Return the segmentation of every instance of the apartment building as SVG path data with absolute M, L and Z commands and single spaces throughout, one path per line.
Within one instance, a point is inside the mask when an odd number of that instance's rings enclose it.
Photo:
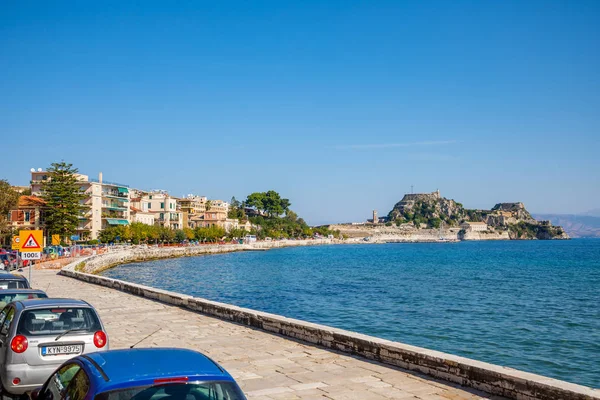
M 147 199 L 143 200 L 145 195 L 142 191 L 132 190 L 130 193 L 130 219 L 132 223 L 137 222 L 142 223 L 148 225 L 155 225 L 155 214 L 149 211 L 149 207 L 150 203 Z
M 161 191 L 151 191 L 142 197 L 141 201 L 146 203 L 148 212 L 154 213 L 155 223 L 168 228 L 175 229 L 183 229 L 183 213 L 178 205 L 177 198 L 171 196 L 165 191 L 159 190 Z
M 129 197 L 129 186 L 122 184 L 103 180 L 102 172 L 100 172 L 97 179 L 81 174 L 75 174 L 81 190 L 87 197 L 80 202 L 88 208 L 80 213 L 77 234 L 81 240 L 97 239 L 100 231 L 110 226 L 123 225 L 128 225 L 130 220 Z M 41 196 L 41 189 L 43 182 L 49 179 L 49 173 L 40 169 L 36 170 L 31 169 L 31 190 L 33 196 Z
M 185 197 L 177 200 L 181 211 L 183 215 L 183 227 L 191 227 L 191 219 L 203 214 L 206 209 L 206 204 L 208 200 L 206 196 L 197 196 L 189 194 Z

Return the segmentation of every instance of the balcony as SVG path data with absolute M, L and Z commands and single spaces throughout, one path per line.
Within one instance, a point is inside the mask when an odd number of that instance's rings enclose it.
M 102 212 L 102 219 L 112 218 L 121 219 L 127 219 L 127 215 L 125 212 L 119 211 L 115 211 L 111 210 L 111 211 Z
M 115 191 L 102 191 L 101 197 L 118 199 L 122 201 L 129 201 L 128 197 L 128 193 L 122 193 Z
M 126 204 L 122 203 L 115 202 L 113 203 L 102 203 L 102 208 L 105 209 L 119 211 L 124 211 L 128 210 L 128 206 Z

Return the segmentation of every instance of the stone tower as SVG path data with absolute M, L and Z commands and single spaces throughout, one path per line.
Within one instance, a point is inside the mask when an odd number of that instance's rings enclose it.
M 377 210 L 373 210 L 373 223 L 378 223 L 378 217 Z

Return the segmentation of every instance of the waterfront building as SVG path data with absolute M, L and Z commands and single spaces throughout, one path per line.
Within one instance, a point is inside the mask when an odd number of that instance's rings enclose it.
M 88 208 L 79 214 L 79 222 L 76 233 L 80 240 L 97 239 L 100 231 L 110 226 L 123 225 L 128 225 L 130 220 L 129 205 L 129 186 L 127 185 L 103 180 L 102 172 L 100 172 L 97 179 L 81 174 L 74 174 L 80 184 L 80 189 L 87 197 L 80 203 Z M 41 189 L 43 182 L 49 179 L 49 173 L 40 169 L 36 170 L 31 170 L 31 187 L 32 195 L 37 196 L 41 196 Z
M 46 206 L 46 202 L 39 197 L 33 196 L 20 196 L 18 202 L 17 208 L 9 212 L 9 225 L 15 230 L 19 230 L 23 229 L 30 230 L 44 230 L 44 210 Z
M 149 211 L 148 207 L 150 203 L 147 201 L 143 201 L 143 193 L 139 191 L 133 190 L 131 191 L 130 206 L 130 220 L 132 223 L 135 222 L 142 223 L 148 225 L 155 225 L 155 214 Z
M 183 214 L 178 204 L 177 198 L 170 196 L 165 190 L 157 190 L 149 192 L 142 197 L 141 201 L 146 203 L 148 212 L 153 213 L 155 223 L 161 226 L 173 229 L 183 229 Z
M 181 211 L 183 215 L 183 227 L 191 227 L 191 219 L 201 215 L 206 211 L 206 204 L 208 200 L 206 196 L 197 196 L 190 194 L 183 198 L 178 199 L 178 203 L 180 206 Z
M 487 231 L 488 229 L 488 225 L 484 222 L 475 222 L 465 221 L 460 225 L 461 229 L 463 229 L 468 232 L 476 232 Z

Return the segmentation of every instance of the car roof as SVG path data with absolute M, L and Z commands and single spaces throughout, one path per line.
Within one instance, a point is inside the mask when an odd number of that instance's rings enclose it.
M 32 293 L 43 294 L 47 294 L 42 290 L 38 289 L 24 288 L 19 288 L 15 289 L 0 289 L 0 294 L 25 294 Z
M 16 280 L 14 279 L 22 280 L 26 280 L 26 278 L 25 277 L 21 275 L 8 273 L 4 272 L 0 272 L 0 280 Z
M 110 390 L 118 388 L 132 387 L 153 384 L 154 379 L 185 377 L 206 380 L 233 381 L 232 377 L 223 369 L 211 359 L 200 353 L 192 350 L 175 348 L 141 348 L 135 349 L 110 350 L 105 352 L 89 353 L 79 357 L 89 362 L 98 373 L 96 377 L 100 383 L 100 390 Z
M 32 308 L 55 307 L 92 307 L 86 302 L 81 300 L 64 298 L 41 298 L 37 299 L 33 299 L 21 300 L 15 302 L 21 304 L 23 308 L 28 309 Z

